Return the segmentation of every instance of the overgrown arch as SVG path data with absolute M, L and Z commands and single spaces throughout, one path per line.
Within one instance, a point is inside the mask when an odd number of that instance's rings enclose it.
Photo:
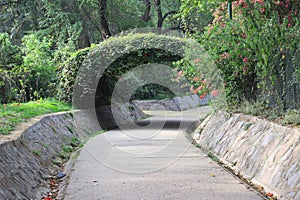
M 188 61 L 192 59 L 195 54 L 193 51 L 201 49 L 197 52 L 198 56 L 204 51 L 195 44 L 195 42 L 182 38 L 151 33 L 138 33 L 108 39 L 92 49 L 85 58 L 82 65 L 78 71 L 73 93 L 73 107 L 83 110 L 87 110 L 93 117 L 91 118 L 97 118 L 102 128 L 108 127 L 102 122 L 108 119 L 113 119 L 112 115 L 109 109 L 105 109 L 105 114 L 98 110 L 99 107 L 112 105 L 111 97 L 115 86 L 119 81 L 120 78 L 129 71 L 138 67 L 153 64 L 155 65 L 170 66 L 172 62 L 178 61 L 184 59 Z M 155 70 L 158 76 L 161 76 L 162 71 L 157 68 Z

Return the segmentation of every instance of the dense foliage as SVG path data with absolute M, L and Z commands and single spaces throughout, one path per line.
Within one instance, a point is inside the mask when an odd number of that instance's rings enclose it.
M 263 110 L 271 106 L 279 110 L 285 110 L 289 108 L 299 108 L 300 91 L 299 42 L 299 0 L 240 0 L 236 1 L 188 0 L 87 0 L 80 1 L 24 0 L 16 1 L 8 0 L 0 2 L 0 102 L 5 103 L 15 101 L 22 102 L 52 96 L 57 97 L 64 101 L 70 102 L 72 98 L 72 89 L 78 69 L 88 53 L 96 47 L 106 49 L 108 54 L 113 55 L 115 50 L 120 50 L 121 45 L 129 45 L 135 36 L 108 39 L 113 35 L 118 34 L 133 28 L 155 27 L 173 30 L 197 40 L 207 51 L 223 77 L 227 104 L 237 106 L 245 100 L 252 102 L 261 102 Z M 165 64 L 172 65 L 175 71 L 174 81 L 180 82 L 184 77 L 189 80 L 186 86 L 190 87 L 190 91 L 202 98 L 209 94 L 215 95 L 219 92 L 212 87 L 211 83 L 215 78 L 215 74 L 199 70 L 199 65 L 203 62 L 202 58 L 194 57 L 192 62 L 175 58 L 167 53 L 153 50 L 159 48 L 159 44 L 153 43 L 153 48 L 146 51 L 127 54 L 111 66 L 110 76 L 118 77 L 133 66 L 165 59 Z M 149 85 L 141 88 L 134 96 L 138 98 L 144 98 L 156 94 L 158 90 L 169 92 L 158 85 Z M 233 17 L 229 19 L 227 6 L 230 1 L 232 5 Z M 195 55 L 200 53 L 191 52 Z
M 149 63 L 157 63 L 171 65 L 173 61 L 176 61 L 180 59 L 179 55 L 183 54 L 183 49 L 178 48 L 184 46 L 184 40 L 178 38 L 166 36 L 161 36 L 153 34 L 130 34 L 128 35 L 111 38 L 100 44 L 92 47 L 81 50 L 73 54 L 62 66 L 63 66 L 60 76 L 58 94 L 59 99 L 70 102 L 72 99 L 73 88 L 77 75 L 79 69 L 86 58 L 85 62 L 89 62 L 90 57 L 87 57 L 89 51 L 94 50 L 93 53 L 97 55 L 102 55 L 103 60 L 99 60 L 100 63 L 95 63 L 94 66 L 101 65 L 101 63 L 108 59 L 112 59 L 113 62 L 108 66 L 98 84 L 101 85 L 101 93 L 97 94 L 103 99 L 103 104 L 110 104 L 109 96 L 112 92 L 115 84 L 118 80 L 121 77 L 129 70 L 135 67 Z M 146 87 L 139 89 L 133 96 L 136 98 L 152 97 L 160 91 L 169 94 L 169 90 L 161 88 L 161 86 L 151 84 Z M 174 49 L 179 53 L 174 55 L 170 52 L 164 51 L 163 49 Z M 90 77 L 85 77 L 84 80 L 89 81 Z M 91 77 L 95 76 L 93 71 Z
M 179 29 L 180 21 L 173 20 L 172 16 L 178 11 L 180 4 L 180 0 L 131 0 L 127 1 L 119 0 L 87 0 L 77 1 L 73 0 L 69 1 L 61 0 L 23 0 L 17 1 L 9 0 L 0 1 L 0 32 L 7 32 L 15 43 L 19 43 L 28 32 L 35 32 L 42 37 L 47 36 L 55 37 L 55 46 L 74 45 L 76 49 L 88 47 L 93 43 L 98 43 L 107 38 L 128 29 L 143 27 L 153 27 Z
M 261 0 L 259 1 L 233 1 L 233 10 L 234 14 L 232 20 L 228 20 L 227 13 L 227 4 L 223 3 L 213 12 L 214 18 L 213 23 L 207 27 L 204 35 L 199 36 L 198 39 L 213 56 L 215 61 L 222 73 L 224 81 L 228 102 L 231 104 L 237 104 L 245 99 L 249 101 L 265 101 L 267 104 L 270 100 L 270 96 L 275 97 L 282 103 L 284 92 L 277 91 L 274 87 L 278 81 L 284 81 L 288 59 L 291 60 L 294 56 L 294 60 L 291 65 L 294 71 L 293 80 L 285 80 L 293 84 L 300 80 L 297 71 L 299 68 L 299 60 L 295 57 L 299 46 L 299 1 L 281 1 Z M 284 105 L 275 104 L 281 106 L 284 110 Z
M 22 60 L 20 48 L 16 47 L 18 46 L 13 45 L 9 38 L 8 34 L 4 33 L 0 33 L 0 90 L 0 97 L 1 102 L 6 102 L 14 96 L 10 90 L 15 84 L 15 83 L 12 77 L 13 77 L 13 70 L 14 66 L 22 64 L 23 60 Z
M 62 101 L 71 103 L 72 99 L 73 89 L 78 71 L 84 60 L 86 56 L 93 47 L 87 47 L 89 48 L 82 49 L 75 52 L 64 62 L 61 64 L 59 70 L 58 74 L 59 80 L 58 78 L 57 94 L 57 98 Z
M 0 62 L 1 66 L 0 71 L 1 75 L 0 86 L 0 101 L 4 103 L 15 101 L 23 102 L 49 96 L 56 94 L 53 89 L 63 87 L 56 82 L 58 75 L 60 80 L 67 77 L 62 77 L 62 71 L 67 71 L 69 67 L 67 65 L 63 70 L 65 64 L 76 57 L 75 52 L 83 48 L 90 48 L 93 43 L 99 43 L 113 35 L 129 29 L 141 27 L 152 27 L 176 29 L 180 29 L 180 21 L 172 17 L 178 11 L 180 4 L 180 0 L 132 0 L 128 1 L 118 0 L 91 0 L 77 1 L 23 0 L 19 1 L 5 0 L 0 3 L 0 47 L 1 58 Z M 62 95 L 59 88 L 59 95 Z M 63 72 L 67 74 L 73 72 Z M 66 96 L 70 96 L 67 91 Z
M 56 66 L 54 61 L 53 52 L 51 49 L 52 43 L 51 39 L 45 37 L 40 39 L 33 34 L 24 36 L 21 47 L 13 45 L 7 34 L 0 34 L 0 43 L 1 65 L 0 74 L 1 72 L 0 87 L 1 88 L 0 95 L 1 101 L 4 102 L 14 101 L 25 102 L 31 100 L 38 99 L 41 97 L 49 97 L 53 96 L 55 88 L 56 70 Z

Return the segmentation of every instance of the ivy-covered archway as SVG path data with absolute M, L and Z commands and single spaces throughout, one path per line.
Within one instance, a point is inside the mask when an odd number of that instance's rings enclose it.
M 111 38 L 94 47 L 82 51 L 73 58 L 72 62 L 82 63 L 80 67 L 71 63 L 66 66 L 71 66 L 72 70 L 63 70 L 69 73 L 72 77 L 76 77 L 76 80 L 66 81 L 62 81 L 61 87 L 66 83 L 74 85 L 73 92 L 68 95 L 66 99 L 71 99 L 70 95 L 73 94 L 73 106 L 78 109 L 89 110 L 97 118 L 99 123 L 102 128 L 107 128 L 112 125 L 107 126 L 106 121 L 113 120 L 113 112 L 109 109 L 103 109 L 101 108 L 111 106 L 115 103 L 131 103 L 126 100 L 130 100 L 135 88 L 129 87 L 140 87 L 147 84 L 157 84 L 170 89 L 176 96 L 180 94 L 181 90 L 175 89 L 178 83 L 170 81 L 172 79 L 170 71 L 174 68 L 181 68 L 177 76 L 182 76 L 183 71 L 187 77 L 192 77 L 198 74 L 208 74 L 215 70 L 208 66 L 210 62 L 206 60 L 204 51 L 193 41 L 178 37 L 163 35 L 152 33 L 135 33 Z M 121 82 L 123 89 L 118 91 L 117 95 L 114 93 L 116 85 Z M 187 80 L 191 82 L 201 81 L 204 77 L 197 76 L 196 78 Z M 201 59 L 201 65 L 205 65 L 201 73 L 195 65 L 199 65 Z M 64 79 L 70 79 L 65 74 Z M 163 83 L 161 79 L 166 79 Z M 132 70 L 133 74 L 129 75 Z

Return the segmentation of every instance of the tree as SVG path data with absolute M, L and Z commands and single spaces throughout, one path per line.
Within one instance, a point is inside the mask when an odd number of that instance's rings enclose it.
M 14 76 L 12 70 L 17 66 L 22 64 L 23 60 L 22 60 L 20 48 L 12 44 L 8 34 L 6 33 L 0 33 L 0 102 L 2 103 L 6 103 L 9 101 L 10 97 L 12 94 L 11 89 L 15 83 L 13 79 L 14 79 Z
M 179 19 L 180 19 L 184 30 L 185 30 L 190 33 L 203 33 L 207 25 L 212 22 L 213 19 L 212 12 L 213 11 L 217 8 L 220 3 L 224 1 L 224 0 L 220 1 L 208 0 L 181 0 L 181 4 L 179 14 L 177 15 Z
M 22 38 L 25 33 L 32 30 L 36 30 L 38 27 L 38 19 L 42 16 L 38 15 L 41 13 L 37 10 L 40 6 L 40 2 L 33 0 L 6 0 L 0 4 L 0 32 L 5 32 L 9 34 L 14 44 L 20 43 Z

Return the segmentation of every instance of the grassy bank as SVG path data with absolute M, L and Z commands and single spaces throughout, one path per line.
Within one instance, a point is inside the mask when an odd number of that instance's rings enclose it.
M 3 104 L 5 105 L 0 104 L 0 134 L 2 134 L 6 135 L 10 133 L 10 131 L 12 131 L 16 125 L 22 122 L 25 122 L 30 118 L 41 115 L 45 114 L 58 112 L 63 111 L 67 111 L 71 109 L 71 106 L 65 103 L 57 101 L 58 100 L 52 99 L 46 99 L 44 100 L 32 101 L 25 103 L 19 103 Z

